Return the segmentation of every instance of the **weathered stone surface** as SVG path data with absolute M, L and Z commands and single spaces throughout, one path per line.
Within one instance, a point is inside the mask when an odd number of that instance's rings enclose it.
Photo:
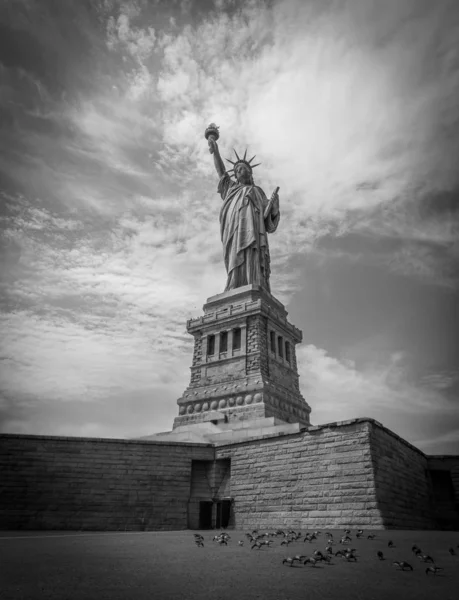
M 309 425 L 310 408 L 300 393 L 294 346 L 302 340 L 302 333 L 288 322 L 285 307 L 269 293 L 258 285 L 248 285 L 208 299 L 204 309 L 204 316 L 187 321 L 187 329 L 195 339 L 190 385 L 179 400 L 179 414 L 174 423 L 174 428 L 190 423 L 199 423 L 204 419 L 207 411 L 216 408 L 225 412 L 229 421 L 266 417 L 275 417 L 289 423 L 297 422 L 303 425 Z M 282 351 L 282 355 L 270 348 L 270 331 L 274 334 L 276 349 L 279 341 Z M 234 347 L 232 343 L 235 328 L 241 332 L 240 347 Z M 208 353 L 208 337 L 213 337 L 213 352 Z M 224 334 L 227 338 L 223 352 L 220 347 L 220 338 Z M 285 346 L 288 341 L 290 354 L 285 355 Z
M 454 503 L 459 496 L 459 457 L 429 457 L 374 421 L 358 420 L 318 426 L 292 434 L 205 446 L 196 444 L 12 435 L 0 434 L 0 529 L 104 529 L 108 530 L 179 529 L 199 525 L 199 499 L 215 495 L 234 498 L 234 525 L 239 528 L 296 528 L 353 527 L 426 529 L 434 527 L 442 506 L 433 498 L 429 468 L 451 474 L 453 505 L 448 510 L 448 523 L 454 523 L 457 515 Z M 200 469 L 207 479 L 192 478 Z M 251 431 L 247 425 L 240 431 Z M 267 421 L 274 428 L 277 423 Z
M 5 434 L 0 436 L 0 477 L 2 490 L 0 496 L 0 529 L 51 529 L 140 530 L 183 529 L 187 527 L 187 505 L 189 498 L 191 459 L 213 461 L 214 451 L 211 446 L 118 440 L 40 436 L 18 436 Z

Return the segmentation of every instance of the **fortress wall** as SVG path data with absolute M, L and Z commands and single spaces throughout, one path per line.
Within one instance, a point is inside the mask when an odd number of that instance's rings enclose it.
M 434 529 L 434 522 L 432 518 L 433 500 L 428 468 L 428 459 L 421 451 L 378 423 L 373 422 L 371 429 L 370 442 L 375 478 L 378 505 L 385 528 L 410 529 Z
M 291 528 L 298 529 L 355 526 L 379 529 L 383 528 L 383 520 L 379 508 L 374 478 L 372 454 L 370 444 L 372 425 L 368 420 L 357 420 L 343 423 L 311 428 L 298 434 L 221 446 L 216 448 L 216 458 L 231 458 L 231 490 L 235 502 L 234 509 L 237 528 Z
M 0 529 L 120 530 L 174 530 L 187 528 L 187 506 L 190 494 L 191 460 L 214 460 L 214 450 L 210 445 L 198 444 L 63 437 L 1 434 L 0 442 Z

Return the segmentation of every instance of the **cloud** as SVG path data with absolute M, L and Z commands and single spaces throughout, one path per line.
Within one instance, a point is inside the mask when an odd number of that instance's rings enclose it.
M 297 361 L 299 366 L 300 382 L 304 397 L 312 407 L 311 419 L 314 424 L 318 424 L 350 419 L 364 416 L 376 419 L 412 443 L 417 436 L 416 429 L 428 428 L 432 420 L 440 416 L 449 420 L 449 430 L 458 426 L 457 407 L 454 402 L 449 402 L 440 392 L 439 388 L 432 385 L 428 387 L 413 379 L 410 373 L 410 358 L 405 351 L 392 352 L 386 361 L 380 359 L 358 370 L 353 360 L 332 357 L 324 350 L 310 344 L 298 348 Z
M 457 428 L 442 434 L 427 438 L 421 438 L 414 441 L 414 444 L 420 447 L 428 454 L 446 454 L 457 455 L 459 444 L 459 428 Z
M 458 216 L 455 205 L 458 108 L 455 101 L 459 88 L 456 42 L 459 22 L 452 3 L 407 2 L 364 0 L 306 3 L 299 0 L 234 2 L 216 2 L 205 10 L 190 3 L 96 1 L 89 9 L 72 8 L 70 20 L 64 6 L 56 17 L 50 13 L 36 26 L 37 4 L 29 3 L 19 38 L 31 52 L 5 60 L 1 67 L 6 149 L 0 156 L 0 172 L 12 189 L 1 225 L 4 274 L 2 281 L 3 372 L 10 424 L 33 426 L 31 406 L 40 404 L 48 417 L 64 399 L 66 403 L 114 401 L 126 407 L 124 398 L 162 398 L 161 409 L 169 422 L 177 412 L 173 399 L 187 384 L 192 341 L 184 332 L 186 319 L 199 314 L 205 299 L 223 289 L 225 279 L 218 221 L 221 200 L 215 191 L 217 178 L 203 133 L 210 121 L 220 124 L 222 156 L 248 148 L 262 162 L 254 177 L 268 195 L 279 184 L 282 216 L 278 232 L 270 238 L 273 292 L 284 304 L 304 292 L 304 278 L 299 277 L 309 252 L 325 272 L 332 256 L 383 267 L 401 275 L 457 290 Z M 370 414 L 386 423 L 388 408 L 401 418 L 408 437 L 410 414 L 420 414 L 424 420 L 442 408 L 448 415 L 451 407 L 437 378 L 423 384 L 410 380 L 409 359 L 389 344 L 387 353 L 361 367 L 309 344 L 300 353 L 303 385 L 317 422 Z M 103 408 L 98 419 L 79 420 L 74 431 L 120 432 L 116 422 L 102 429 Z M 76 31 L 52 37 L 61 22 L 74 22 Z M 320 245 L 329 238 L 337 242 L 333 250 Z M 144 424 L 140 418 L 130 422 L 131 432 Z M 355 235 L 356 247 L 345 249 L 350 235 Z M 19 22 L 12 19 L 8 41 Z M 71 432 L 71 425 L 61 424 L 59 431 Z M 376 239 L 381 249 L 367 250 Z

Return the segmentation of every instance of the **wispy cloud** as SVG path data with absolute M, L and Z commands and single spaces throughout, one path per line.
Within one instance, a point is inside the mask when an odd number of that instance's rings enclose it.
M 54 407 L 64 400 L 75 419 L 81 398 L 96 404 L 110 397 L 121 407 L 124 398 L 151 398 L 164 417 L 149 430 L 167 429 L 177 409 L 172 399 L 186 386 L 192 345 L 184 333 L 186 319 L 199 313 L 206 298 L 222 290 L 225 278 L 219 238 L 217 180 L 203 133 L 211 120 L 220 124 L 222 155 L 247 147 L 263 162 L 254 175 L 267 194 L 280 185 L 282 221 L 271 240 L 273 294 L 286 304 L 309 284 L 300 276 L 308 254 L 317 257 L 316 269 L 325 271 L 333 258 L 342 257 L 457 292 L 458 213 L 455 207 L 457 180 L 459 62 L 456 46 L 459 18 L 452 2 L 349 0 L 340 3 L 281 0 L 275 3 L 218 1 L 204 9 L 197 3 L 99 0 L 87 7 L 62 5 L 55 14 L 46 10 L 38 22 L 39 3 L 23 3 L 4 30 L 8 42 L 14 30 L 29 54 L 0 56 L 1 83 L 0 108 L 6 116 L 5 147 L 0 154 L 0 172 L 5 201 L 2 222 L 2 349 L 6 428 L 32 427 L 31 404 L 50 398 Z M 412 440 L 408 414 L 431 415 L 450 406 L 443 386 L 411 381 L 399 358 L 382 357 L 361 369 L 309 343 L 300 353 L 303 387 L 311 397 L 314 422 L 367 414 L 387 423 L 385 401 L 403 421 Z M 120 432 L 113 420 L 106 428 L 89 419 L 78 421 L 78 432 Z M 145 425 L 140 416 L 130 422 L 131 432 Z M 307 313 L 301 326 L 308 342 Z M 391 356 L 404 347 L 389 347 Z M 345 246 L 353 235 L 356 247 Z M 74 22 L 71 30 L 58 24 Z
M 415 427 L 429 419 L 435 418 L 440 414 L 447 420 L 449 430 L 455 430 L 459 422 L 456 402 L 447 400 L 440 392 L 452 384 L 452 379 L 440 378 L 444 387 L 439 387 L 439 376 L 430 375 L 431 385 L 426 386 L 427 380 L 420 382 L 413 379 L 410 372 L 409 357 L 402 351 L 392 353 L 386 361 L 379 360 L 358 370 L 354 362 L 348 359 L 338 359 L 328 355 L 326 351 L 310 345 L 299 348 L 298 357 L 303 393 L 307 400 L 314 408 L 311 416 L 315 424 L 355 418 L 364 416 L 378 420 L 412 443 L 416 443 L 418 436 Z M 409 421 L 415 414 L 415 423 Z

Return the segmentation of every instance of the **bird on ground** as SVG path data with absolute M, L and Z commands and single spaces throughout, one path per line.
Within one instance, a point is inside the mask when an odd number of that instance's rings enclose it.
M 344 557 L 345 553 L 343 550 L 338 550 L 339 551 L 335 552 L 335 555 L 333 556 L 338 557 Z
M 196 539 L 195 542 L 196 546 L 199 547 L 204 547 L 204 542 L 202 540 L 198 539 Z
M 280 545 L 284 545 L 288 546 L 291 542 L 291 540 L 289 539 L 284 539 L 281 543 Z
M 295 555 L 292 560 L 295 561 L 302 562 L 308 557 L 305 555 Z
M 377 554 L 377 558 L 378 556 L 379 560 L 384 560 L 384 555 L 382 551 L 378 551 Z
M 333 554 L 333 550 L 331 546 L 327 546 L 325 549 L 325 551 L 329 554 Z
M 375 534 L 369 534 L 367 537 L 367 539 L 372 540 L 375 538 Z
M 333 539 L 334 535 L 333 537 L 333 533 L 329 532 L 327 532 L 324 534 L 328 537 L 326 538 Z
M 395 561 L 391 564 L 402 570 L 409 570 L 413 571 L 413 568 L 408 562 L 404 561 Z
M 319 550 L 315 550 L 313 554 L 314 558 L 322 558 L 324 557 L 323 553 Z
M 419 559 L 423 562 L 430 563 L 434 564 L 435 561 L 434 560 L 431 556 L 428 555 L 418 554 L 417 557 Z
M 240 540 L 239 539 L 238 544 L 239 546 L 243 546 L 244 545 L 244 541 Z
M 356 534 L 356 538 L 359 538 L 363 536 L 363 530 L 361 529 L 359 529 Z
M 331 555 L 324 555 L 318 559 L 322 562 L 324 562 L 330 564 L 331 562 Z
M 279 528 L 276 532 L 276 535 L 281 535 L 285 537 L 286 534 L 285 531 L 284 531 L 280 529 Z
M 435 575 L 438 573 L 443 571 L 444 569 L 440 567 L 432 566 L 428 567 L 427 567 L 425 571 L 426 575 L 430 574 L 428 573 L 432 573 Z
M 303 565 L 309 564 L 314 567 L 316 566 L 317 560 L 311 557 L 307 557 L 303 562 Z
M 291 566 L 289 567 L 292 567 L 294 563 L 294 559 L 290 557 L 288 557 L 283 559 L 282 564 L 287 564 Z
M 451 547 L 452 548 L 448 548 L 450 549 L 448 550 L 451 555 L 454 556 L 456 554 L 454 549 Z
M 344 552 L 343 558 L 349 561 L 354 560 L 352 561 L 357 561 L 357 557 L 355 555 L 356 549 L 346 549 Z
M 413 553 L 416 553 L 416 551 L 420 551 L 420 549 L 417 545 L 413 545 L 411 549 Z
M 346 535 L 350 534 L 351 532 L 351 530 L 349 529 L 345 529 L 344 532 Z
M 261 549 L 261 547 L 266 546 L 269 548 L 271 547 L 272 541 L 270 540 L 267 540 L 263 541 L 256 541 L 251 547 L 251 549 L 254 549 L 256 547 L 257 549 Z
M 344 536 L 340 541 L 339 543 L 342 544 L 346 544 L 351 542 L 353 540 L 348 536 Z
M 228 545 L 227 542 L 226 538 L 221 538 L 218 540 L 218 544 L 220 545 L 224 545 L 226 546 Z
M 345 553 L 343 556 L 343 559 L 349 562 L 353 561 L 356 562 L 357 562 L 357 557 L 353 554 L 349 554 Z
M 195 539 L 199 539 L 203 541 L 204 541 L 204 537 L 202 535 L 198 534 L 194 534 Z
M 394 548 L 395 546 L 392 540 L 391 539 L 388 543 L 388 547 L 390 548 Z

